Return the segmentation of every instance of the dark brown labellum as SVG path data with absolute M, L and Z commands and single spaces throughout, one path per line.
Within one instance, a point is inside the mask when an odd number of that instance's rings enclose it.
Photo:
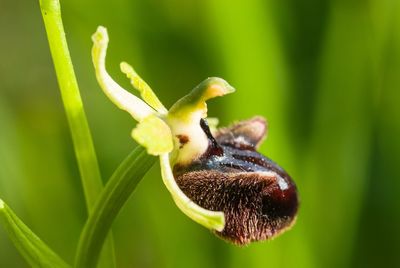
M 249 120 L 240 122 L 229 128 L 220 129 L 213 137 L 206 122 L 203 118 L 200 123 L 203 130 L 209 139 L 209 148 L 200 158 L 195 160 L 189 165 L 185 166 L 175 165 L 174 172 L 177 183 L 187 196 L 199 205 L 207 209 L 215 211 L 224 211 L 226 222 L 224 230 L 215 234 L 236 244 L 243 245 L 251 242 L 272 238 L 292 225 L 296 216 L 298 207 L 298 199 L 296 186 L 288 174 L 273 161 L 257 152 L 256 149 L 266 133 L 266 121 L 259 116 Z

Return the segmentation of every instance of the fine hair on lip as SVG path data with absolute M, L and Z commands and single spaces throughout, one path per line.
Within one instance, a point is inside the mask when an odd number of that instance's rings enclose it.
M 215 211 L 222 211 L 225 213 L 226 223 L 224 230 L 215 234 L 236 244 L 242 245 L 255 241 L 263 240 L 271 238 L 291 226 L 296 214 L 298 201 L 295 187 L 291 186 L 285 190 L 281 189 L 277 180 L 277 176 L 260 172 L 246 172 L 226 173 L 208 170 L 188 172 L 177 177 L 177 183 L 189 198 L 204 208 Z
M 225 215 L 225 228 L 220 232 L 215 232 L 218 236 L 235 244 L 244 245 L 254 241 L 259 241 L 272 238 L 286 230 L 294 223 L 298 208 L 298 199 L 296 186 L 288 174 L 273 161 L 257 152 L 256 149 L 266 133 L 266 121 L 258 117 L 253 119 L 242 121 L 228 128 L 224 128 L 214 136 L 210 132 L 206 121 L 202 119 L 200 124 L 209 141 L 209 146 L 204 154 L 187 165 L 175 164 L 174 169 L 174 175 L 179 186 L 186 195 L 193 201 L 206 209 L 214 211 L 223 211 Z

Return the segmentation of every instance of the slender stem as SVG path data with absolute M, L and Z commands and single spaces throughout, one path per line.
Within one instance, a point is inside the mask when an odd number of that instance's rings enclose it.
M 95 203 L 103 188 L 101 177 L 90 131 L 84 110 L 83 105 L 68 48 L 61 16 L 60 4 L 58 0 L 39 0 L 49 43 L 63 102 L 71 132 L 75 152 L 83 186 L 87 208 L 90 213 Z M 112 262 L 104 266 L 110 267 L 115 267 L 114 260 L 114 252 L 112 238 L 110 238 L 105 253 L 104 261 Z
M 90 211 L 102 189 L 102 183 L 92 140 L 89 128 L 85 114 L 76 78 L 74 72 L 68 49 L 64 31 L 62 23 L 58 0 L 49 0 L 51 1 L 42 0 L 41 3 L 42 12 L 45 24 L 51 52 L 53 59 L 64 105 L 70 127 L 79 167 L 85 192 L 87 206 Z
M 114 220 L 123 206 L 126 202 L 142 178 L 155 162 L 156 158 L 147 154 L 144 147 L 138 146 L 127 157 L 120 165 L 113 174 L 107 183 L 103 192 L 95 206 L 82 232 L 78 247 L 75 267 L 82 268 L 91 268 L 96 266 L 101 248 L 104 241 Z

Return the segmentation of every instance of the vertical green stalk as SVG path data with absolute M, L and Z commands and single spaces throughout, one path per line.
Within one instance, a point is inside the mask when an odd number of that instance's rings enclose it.
M 78 86 L 68 48 L 61 16 L 60 4 L 58 0 L 39 0 L 42 14 L 48 38 L 50 48 L 63 101 L 72 136 L 74 148 L 82 181 L 88 211 L 91 212 L 97 199 L 103 188 L 101 177 L 90 131 L 84 110 Z M 108 256 L 103 257 L 101 263 L 105 267 L 114 267 L 114 256 L 112 239 L 110 238 L 106 244 L 104 253 Z

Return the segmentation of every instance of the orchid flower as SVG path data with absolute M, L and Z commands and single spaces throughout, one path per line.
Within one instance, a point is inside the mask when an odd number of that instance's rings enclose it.
M 128 92 L 115 82 L 106 71 L 105 60 L 109 40 L 106 28 L 100 26 L 92 37 L 93 43 L 92 56 L 98 82 L 109 99 L 121 109 L 127 111 L 138 123 L 131 133 L 132 138 L 146 149 L 148 154 L 159 156 L 162 179 L 176 204 L 183 213 L 196 222 L 210 229 L 223 238 L 237 244 L 244 244 L 254 241 L 268 239 L 282 232 L 293 224 L 297 212 L 298 202 L 296 187 L 294 183 L 286 172 L 269 159 L 259 154 L 256 150 L 266 134 L 266 122 L 261 116 L 240 122 L 228 128 L 216 129 L 216 120 L 209 120 L 215 131 L 211 131 L 207 121 L 207 100 L 234 92 L 234 88 L 221 78 L 207 78 L 188 94 L 179 100 L 168 110 L 161 102 L 146 82 L 145 83 L 129 64 L 122 62 L 120 66 L 121 70 L 130 79 L 131 85 L 139 91 L 141 99 Z

